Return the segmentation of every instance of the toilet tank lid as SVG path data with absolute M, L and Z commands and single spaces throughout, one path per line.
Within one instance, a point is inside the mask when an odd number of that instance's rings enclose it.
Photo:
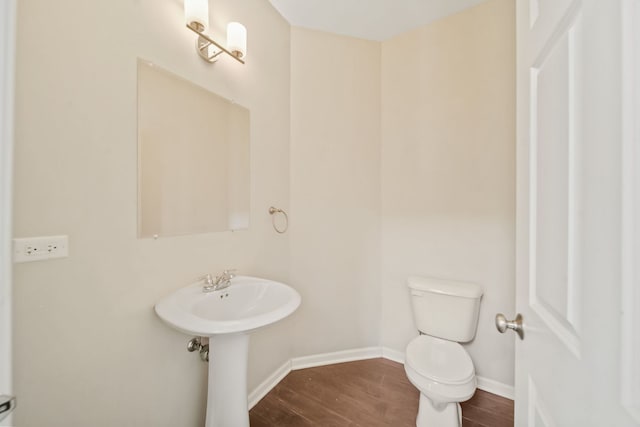
M 407 280 L 408 285 L 411 289 L 448 295 L 452 295 L 470 298 L 478 298 L 483 295 L 483 290 L 481 286 L 475 283 L 450 280 L 430 277 L 426 277 L 410 276 Z

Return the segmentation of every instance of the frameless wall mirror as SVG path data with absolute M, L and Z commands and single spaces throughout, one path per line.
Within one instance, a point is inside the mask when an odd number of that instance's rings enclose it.
M 250 179 L 250 155 L 249 110 L 146 61 L 138 60 L 138 237 L 166 236 L 246 229 L 249 221 Z

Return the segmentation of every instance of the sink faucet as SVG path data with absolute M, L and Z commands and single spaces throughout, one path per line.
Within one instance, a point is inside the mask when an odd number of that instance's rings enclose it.
M 211 292 L 219 290 L 224 289 L 230 286 L 232 280 L 236 275 L 232 273 L 236 270 L 224 270 L 222 274 L 213 278 L 211 274 L 206 275 L 199 280 L 204 280 L 203 292 Z

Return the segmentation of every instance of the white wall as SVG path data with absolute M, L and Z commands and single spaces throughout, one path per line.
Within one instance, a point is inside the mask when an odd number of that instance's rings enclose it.
M 412 317 L 406 278 L 410 275 L 431 276 L 478 282 L 485 288 L 476 340 L 467 346 L 479 375 L 509 385 L 513 384 L 514 338 L 496 333 L 493 318 L 498 311 L 512 316 L 514 307 L 515 111 L 515 49 L 514 2 L 510 0 L 492 0 L 382 44 L 382 318 L 381 341 L 384 346 L 403 352 L 408 341 L 417 334 Z
M 195 426 L 204 424 L 206 365 L 184 349 L 188 338 L 162 324 L 151 309 L 160 298 L 205 273 L 235 267 L 242 273 L 288 281 L 289 238 L 272 230 L 268 206 L 289 207 L 289 25 L 263 0 L 217 0 L 211 14 L 212 32 L 223 35 L 222 23 L 233 19 L 243 22 L 251 32 L 246 66 L 225 57 L 209 66 L 194 51 L 194 35 L 184 27 L 182 2 L 145 0 L 96 2 L 24 0 L 18 4 L 18 34 L 15 178 L 15 236 L 69 234 L 70 256 L 64 259 L 15 265 L 15 389 L 20 398 L 15 424 L 23 426 Z M 249 231 L 142 240 L 136 237 L 137 176 L 136 141 L 136 57 L 144 58 L 251 109 L 251 222 Z M 291 357 L 292 322 L 284 321 L 251 337 L 249 390 Z
M 380 78 L 380 47 L 378 43 L 293 27 L 291 38 L 291 280 L 302 294 L 302 305 L 294 317 L 296 325 L 295 355 L 300 356 L 377 345 L 380 318 L 379 271 Z

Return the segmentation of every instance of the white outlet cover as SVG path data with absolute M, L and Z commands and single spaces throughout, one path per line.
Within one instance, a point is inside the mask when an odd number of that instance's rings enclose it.
M 13 239 L 13 259 L 14 263 L 37 261 L 56 258 L 68 257 L 68 236 L 64 235 L 57 236 L 47 236 L 24 238 L 17 238 Z

